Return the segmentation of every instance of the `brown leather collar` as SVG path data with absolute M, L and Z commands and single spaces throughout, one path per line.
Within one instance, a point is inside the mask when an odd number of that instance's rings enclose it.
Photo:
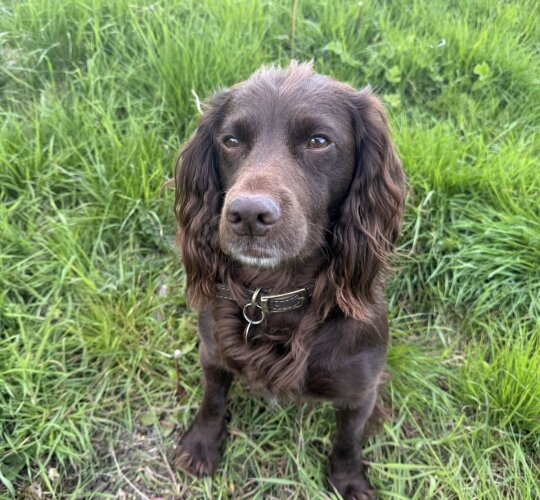
M 269 295 L 263 290 L 254 290 L 246 288 L 242 288 L 242 296 L 245 300 L 245 305 L 249 304 L 261 310 L 264 314 L 278 312 L 285 312 L 301 308 L 308 302 L 313 293 L 314 285 L 309 284 L 299 289 L 284 293 Z M 237 302 L 230 289 L 224 285 L 220 283 L 215 285 L 215 297 Z
M 284 293 L 271 295 L 263 295 L 267 292 L 259 288 L 255 290 L 247 289 L 242 289 L 241 292 L 245 303 L 242 308 L 242 313 L 246 321 L 246 325 L 244 331 L 244 338 L 247 343 L 250 337 L 250 328 L 263 322 L 267 313 L 291 311 L 303 307 L 312 296 L 314 287 L 313 285 L 306 285 L 305 287 Z M 215 297 L 231 301 L 238 303 L 236 299 L 229 288 L 219 283 L 215 285 Z

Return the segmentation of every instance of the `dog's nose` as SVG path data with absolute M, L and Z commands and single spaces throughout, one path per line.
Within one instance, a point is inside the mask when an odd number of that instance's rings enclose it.
M 264 195 L 240 195 L 233 198 L 228 205 L 226 212 L 226 218 L 229 223 L 236 234 L 241 235 L 263 236 L 269 230 L 271 226 L 278 222 L 281 214 L 280 209 L 276 202 L 271 197 Z

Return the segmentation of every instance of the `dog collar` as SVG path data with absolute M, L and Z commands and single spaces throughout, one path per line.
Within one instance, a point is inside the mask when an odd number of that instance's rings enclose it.
M 242 309 L 243 315 L 247 323 L 244 333 L 246 343 L 249 339 L 249 330 L 252 325 L 260 324 L 268 313 L 285 312 L 301 308 L 308 302 L 312 295 L 314 287 L 312 283 L 301 288 L 280 294 L 266 295 L 267 292 L 262 292 L 261 287 L 254 290 L 246 288 L 241 290 L 242 296 L 245 300 L 245 304 Z M 215 284 L 215 297 L 236 302 L 237 302 L 230 289 L 221 283 Z

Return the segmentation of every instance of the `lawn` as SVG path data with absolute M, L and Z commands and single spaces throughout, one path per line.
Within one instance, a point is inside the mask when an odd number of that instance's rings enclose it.
M 387 106 L 393 133 L 411 185 L 404 230 L 387 290 L 392 337 L 388 363 L 391 376 L 384 399 L 390 417 L 365 446 L 371 480 L 382 498 L 531 499 L 540 497 L 540 172 L 540 4 L 535 0 L 514 2 L 418 0 L 407 2 L 306 1 L 256 0 L 88 0 L 0 2 L 0 498 L 325 498 L 325 457 L 329 451 L 334 415 L 329 405 L 274 405 L 253 397 L 237 382 L 231 392 L 230 432 L 221 467 L 212 479 L 197 480 L 172 469 L 169 461 L 174 445 L 194 414 L 202 396 L 195 317 L 183 299 L 184 277 L 174 244 L 173 192 L 159 189 L 172 174 L 175 153 L 197 124 L 199 102 L 213 91 L 243 79 L 263 64 L 287 65 L 290 59 L 314 60 L 316 70 L 360 87 L 370 83 Z M 174 350 L 180 350 L 181 398 L 175 398 Z

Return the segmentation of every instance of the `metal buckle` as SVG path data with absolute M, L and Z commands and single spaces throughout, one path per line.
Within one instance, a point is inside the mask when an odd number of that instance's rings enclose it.
M 253 293 L 250 302 L 244 305 L 242 312 L 247 324 L 244 331 L 244 338 L 247 343 L 249 339 L 249 333 L 251 325 L 256 325 L 261 323 L 265 318 L 266 314 L 270 313 L 269 306 L 269 300 L 286 300 L 293 297 L 297 298 L 299 302 L 293 307 L 296 308 L 302 307 L 310 295 L 306 287 L 289 292 L 280 294 L 262 296 L 258 297 L 262 288 L 257 288 Z M 258 310 L 261 316 L 258 319 L 251 316 Z
M 281 300 L 289 298 L 295 295 L 299 295 L 300 302 L 298 303 L 297 307 L 303 306 L 308 296 L 308 292 L 306 288 L 296 290 L 281 294 L 269 295 L 260 297 L 260 307 L 263 313 L 270 313 L 268 305 L 269 300 Z
M 250 302 L 245 305 L 242 310 L 244 318 L 247 322 L 244 332 L 244 336 L 246 343 L 249 339 L 249 330 L 252 324 L 256 325 L 261 323 L 265 317 L 265 313 L 262 308 L 257 302 L 257 297 L 260 292 L 261 288 L 258 288 L 253 294 Z M 249 316 L 248 312 L 250 307 L 254 311 L 259 310 L 261 315 L 259 319 L 254 319 Z

